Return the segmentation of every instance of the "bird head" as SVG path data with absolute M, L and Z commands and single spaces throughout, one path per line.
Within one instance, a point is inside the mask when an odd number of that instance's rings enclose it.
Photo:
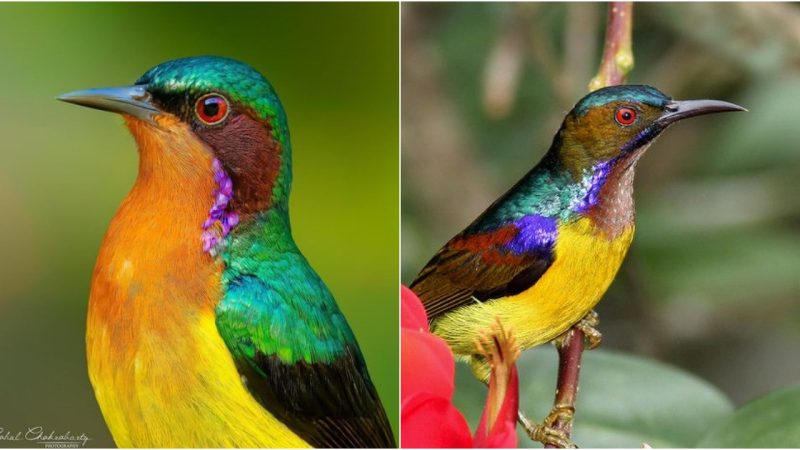
M 643 85 L 624 85 L 603 88 L 589 94 L 580 100 L 566 117 L 556 138 L 559 145 L 555 145 L 560 161 L 578 177 L 591 168 L 621 162 L 631 168 L 651 142 L 672 124 L 682 119 L 707 114 L 730 111 L 746 111 L 741 106 L 717 100 L 699 100 L 675 101 L 655 88 Z
M 231 59 L 209 56 L 174 59 L 158 65 L 149 70 L 130 86 L 82 90 L 62 95 L 59 99 L 70 103 L 123 114 L 127 124 L 138 141 L 141 155 L 140 177 L 144 166 L 156 166 L 156 170 L 171 166 L 217 178 L 220 193 L 231 197 L 223 207 L 236 210 L 239 215 L 265 210 L 276 204 L 286 205 L 291 184 L 290 157 L 290 141 L 286 117 L 281 103 L 269 82 L 258 72 L 246 64 Z M 160 148 L 145 154 L 143 147 L 155 140 L 174 144 L 181 139 L 200 142 L 208 155 L 190 158 L 175 149 Z M 160 161 L 156 165 L 147 159 Z

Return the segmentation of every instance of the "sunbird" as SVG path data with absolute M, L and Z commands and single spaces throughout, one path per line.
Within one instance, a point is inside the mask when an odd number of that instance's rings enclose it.
M 118 447 L 394 447 L 394 437 L 355 337 L 329 290 L 298 249 L 291 234 L 288 205 L 291 182 L 291 144 L 285 111 L 272 86 L 260 73 L 243 63 L 226 58 L 206 56 L 171 60 L 149 70 L 131 86 L 82 90 L 62 95 L 59 100 L 121 114 L 138 146 L 140 160 L 137 180 L 111 222 L 100 249 L 92 279 L 87 324 L 86 345 L 90 379 L 105 420 Z
M 433 332 L 443 338 L 459 358 L 470 363 L 477 378 L 486 383 L 489 373 L 487 363 L 475 350 L 475 340 L 497 320 L 513 331 L 522 350 L 556 339 L 577 324 L 591 336 L 597 337 L 593 310 L 613 280 L 633 239 L 634 231 L 633 183 L 636 164 L 655 139 L 672 124 L 683 119 L 717 112 L 746 110 L 738 105 L 714 100 L 675 101 L 653 87 L 642 85 L 604 87 L 582 98 L 566 116 L 543 159 L 519 181 L 469 225 L 445 244 L 421 270 L 410 286 L 423 302 Z

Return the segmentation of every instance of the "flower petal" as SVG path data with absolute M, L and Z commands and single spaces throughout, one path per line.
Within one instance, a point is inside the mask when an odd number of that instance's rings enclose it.
M 401 327 L 417 330 L 429 331 L 427 315 L 421 302 L 414 292 L 405 286 L 401 286 Z
M 443 340 L 429 333 L 407 329 L 401 329 L 401 395 L 404 399 L 419 393 L 427 393 L 438 396 L 448 400 L 452 398 L 454 387 L 455 362 L 451 351 Z
M 509 376 L 508 385 L 502 405 L 495 420 L 494 425 L 487 435 L 486 430 L 487 426 L 486 423 L 489 410 L 488 403 L 485 409 L 476 433 L 475 440 L 475 447 L 482 448 L 516 448 L 518 444 L 516 429 L 518 411 L 519 391 L 519 385 L 517 367 L 513 365 Z M 487 403 L 492 400 L 487 397 Z
M 401 426 L 402 431 L 401 440 L 401 447 L 406 448 L 470 448 L 473 444 L 468 425 L 462 414 L 447 399 L 424 393 L 415 395 L 403 401 L 402 407 Z
M 516 424 L 518 415 L 519 389 L 518 373 L 516 364 L 520 351 L 512 330 L 504 328 L 498 317 L 488 333 L 483 335 L 477 343 L 476 350 L 485 357 L 491 366 L 491 370 L 489 382 L 489 390 L 481 420 L 476 431 L 475 441 L 476 447 L 506 448 L 517 447 Z

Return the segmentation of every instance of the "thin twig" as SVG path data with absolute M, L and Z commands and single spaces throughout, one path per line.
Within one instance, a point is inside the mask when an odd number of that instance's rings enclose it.
M 576 399 L 579 386 L 579 376 L 582 354 L 584 350 L 584 333 L 576 328 L 569 330 L 569 334 L 558 349 L 559 358 L 558 379 L 554 403 L 554 407 L 575 411 Z M 573 421 L 571 416 L 565 416 L 559 415 L 553 424 L 554 428 L 564 432 L 567 437 L 571 437 Z M 548 445 L 544 448 L 554 448 Z
M 604 49 L 599 71 L 589 84 L 590 92 L 606 86 L 623 84 L 628 74 L 633 67 L 632 40 L 632 13 L 633 6 L 631 2 L 611 2 L 609 8 Z M 574 413 L 579 384 L 579 375 L 584 344 L 585 335 L 580 329 L 573 327 L 558 349 L 559 357 L 558 379 L 554 403 L 555 407 L 562 410 L 570 410 Z M 554 428 L 562 431 L 569 437 L 571 436 L 573 420 L 571 415 L 565 416 L 559 415 L 553 424 Z M 554 448 L 548 444 L 545 448 Z
M 633 6 L 631 2 L 610 2 L 609 7 L 608 20 L 607 24 L 604 49 L 599 71 L 589 84 L 589 90 L 593 91 L 608 86 L 623 84 L 628 74 L 632 69 L 634 64 L 632 49 L 632 40 Z

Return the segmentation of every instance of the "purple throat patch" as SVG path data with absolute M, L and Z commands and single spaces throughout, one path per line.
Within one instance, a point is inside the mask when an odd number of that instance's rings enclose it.
M 207 218 L 202 225 L 203 230 L 202 234 L 203 250 L 213 256 L 218 254 L 225 242 L 225 238 L 230 232 L 239 222 L 239 217 L 237 213 L 233 211 L 228 211 L 228 207 L 233 197 L 233 185 L 232 181 L 225 171 L 219 160 L 215 158 L 212 163 L 212 168 L 217 188 L 213 191 L 214 201 Z
M 606 182 L 611 171 L 617 160 L 616 158 L 611 160 L 600 163 L 594 166 L 590 175 L 586 177 L 584 182 L 588 184 L 588 188 L 586 193 L 577 206 L 576 211 L 580 213 L 585 213 L 598 204 L 601 190 Z

